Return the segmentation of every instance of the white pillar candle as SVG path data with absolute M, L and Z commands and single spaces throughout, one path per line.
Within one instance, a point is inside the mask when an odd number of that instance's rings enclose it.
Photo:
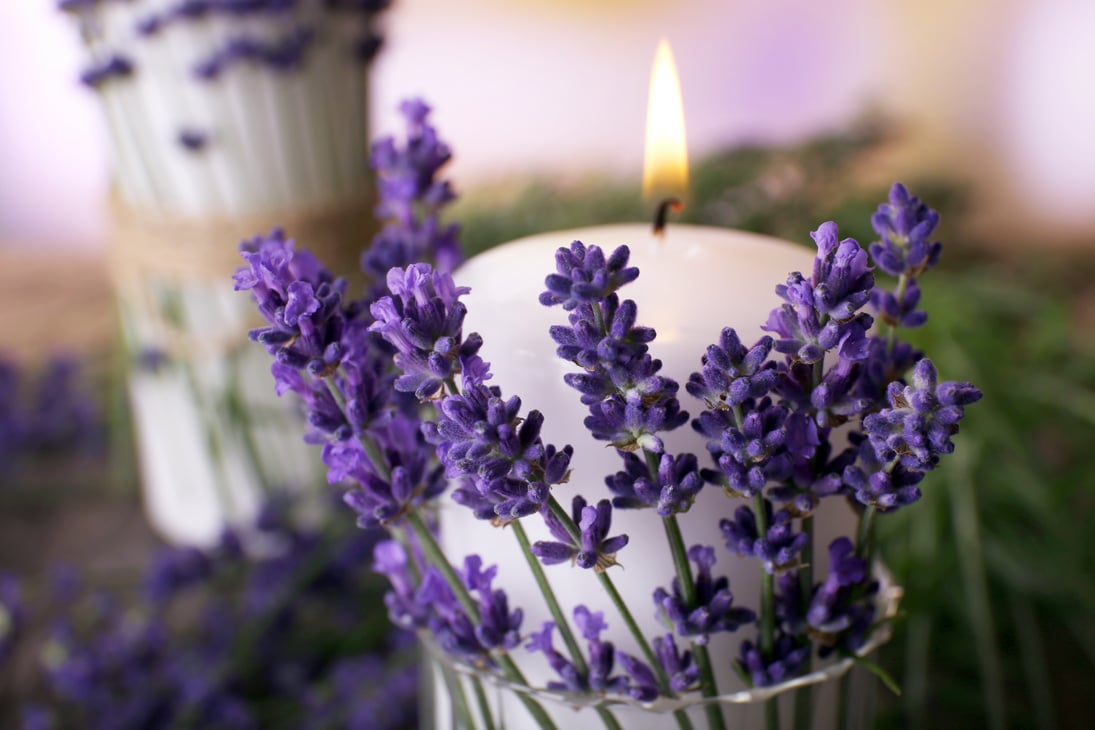
M 644 224 L 623 224 L 547 233 L 504 244 L 472 259 L 454 275 L 459 285 L 471 287 L 464 333 L 479 332 L 486 341 L 480 355 L 492 364 L 493 381 L 507 397 L 518 394 L 523 400 L 522 413 L 538 408 L 545 416 L 543 439 L 559 447 L 569 443 L 575 447 L 570 483 L 553 488 L 555 497 L 568 509 L 574 494 L 581 494 L 592 504 L 612 496 L 603 480 L 623 467 L 616 450 L 592 438 L 582 423 L 588 411 L 562 377 L 578 367 L 557 357 L 548 327 L 568 322 L 562 307 L 544 307 L 537 301 L 547 275 L 555 270 L 555 251 L 575 240 L 602 248 L 607 256 L 620 244 L 631 248 L 630 264 L 641 269 L 639 279 L 620 290 L 620 297 L 638 303 L 638 323 L 657 330 L 650 354 L 663 362 L 662 374 L 679 382 L 682 406 L 694 418 L 705 406 L 683 389 L 709 344 L 717 343 L 722 327 L 733 326 L 746 346 L 756 342 L 771 309 L 781 303 L 773 290 L 792 271 L 811 272 L 813 250 L 781 240 L 734 230 L 670 224 L 660 239 Z M 631 540 L 609 572 L 648 640 L 670 630 L 657 621 L 652 595 L 657 586 L 669 588 L 675 571 L 661 521 L 654 509 L 614 510 L 612 535 L 626 533 Z M 442 544 L 453 564 L 461 565 L 464 554 L 479 553 L 487 564 L 499 564 L 498 586 L 507 590 L 511 605 L 525 609 L 525 634 L 551 619 L 514 537 L 449 500 L 443 500 Z M 713 545 L 719 558 L 714 575 L 728 575 L 736 604 L 759 610 L 760 561 L 728 554 L 717 523 L 746 501 L 729 498 L 720 488 L 707 485 L 689 511 L 679 517 L 686 544 Z M 605 636 L 621 650 L 643 658 L 623 622 L 591 571 L 560 564 L 546 569 L 568 619 L 578 603 L 604 613 L 610 628 Z M 720 693 L 743 689 L 731 666 L 742 638 L 756 639 L 756 630 L 747 625 L 734 634 L 712 634 L 710 649 Z M 839 500 L 826 500 L 815 522 L 815 569 L 825 571 L 827 542 L 837 534 L 851 534 L 854 523 L 851 511 Z M 695 452 L 702 466 L 714 466 L 705 448 L 705 439 L 686 425 L 664 436 L 667 452 Z M 541 686 L 553 676 L 540 656 L 518 649 L 514 654 L 532 684 Z M 522 520 L 532 539 L 552 539 L 538 515 Z M 573 718 L 582 727 L 585 715 L 595 728 L 601 721 L 591 712 Z M 651 716 L 649 727 L 665 726 L 666 717 Z M 565 652 L 556 634 L 557 648 Z

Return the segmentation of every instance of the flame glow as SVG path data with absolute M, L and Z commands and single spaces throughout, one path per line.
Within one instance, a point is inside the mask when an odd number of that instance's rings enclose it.
M 643 181 L 643 198 L 651 203 L 670 197 L 686 199 L 688 189 L 688 164 L 683 107 L 678 75 L 670 46 L 664 38 L 659 44 L 652 71 L 648 102 Z

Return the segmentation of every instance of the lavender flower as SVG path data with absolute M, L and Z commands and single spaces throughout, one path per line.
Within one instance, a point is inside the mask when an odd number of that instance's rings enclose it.
M 895 183 L 891 189 L 888 202 L 881 204 L 871 220 L 872 226 L 882 239 L 870 245 L 870 253 L 877 266 L 892 276 L 906 275 L 916 277 L 937 263 L 941 254 L 942 244 L 928 240 L 939 222 L 939 215 L 909 193 L 906 187 L 900 183 Z
M 171 599 L 180 591 L 205 580 L 211 575 L 213 567 L 209 557 L 205 553 L 195 548 L 178 547 L 163 549 L 156 554 L 144 577 L 144 586 L 146 598 L 153 604 L 161 604 Z
M 783 509 L 773 514 L 772 502 L 764 499 L 764 506 L 767 528 L 765 535 L 759 534 L 756 516 L 751 508 L 743 506 L 735 510 L 734 520 L 723 519 L 718 523 L 727 542 L 726 546 L 730 552 L 763 560 L 765 569 L 769 573 L 783 572 L 795 566 L 797 557 L 806 546 L 808 539 L 807 534 L 794 532 L 793 516 L 790 511 Z
M 498 648 L 511 649 L 517 646 L 520 640 L 519 630 L 523 619 L 523 612 L 519 607 L 510 613 L 508 606 L 508 600 L 504 590 L 491 588 L 497 572 L 497 566 L 492 566 L 486 570 L 482 570 L 482 559 L 477 555 L 470 555 L 465 558 L 464 574 L 463 578 L 469 590 L 473 591 L 477 594 L 479 602 L 480 623 L 476 628 L 476 635 L 482 645 L 488 648 Z
M 397 524 L 412 509 L 439 496 L 446 488 L 442 467 L 428 459 L 425 439 L 420 430 L 420 422 L 397 412 L 389 412 L 371 432 L 385 460 L 386 470 L 379 469 L 358 440 L 327 443 L 323 450 L 323 460 L 328 469 L 328 480 L 332 483 L 351 481 L 354 486 L 344 494 L 344 501 L 359 515 L 358 522 L 360 527 Z
M 940 456 L 954 451 L 951 436 L 958 432 L 958 423 L 964 416 L 964 406 L 977 402 L 982 394 L 975 386 L 965 382 L 951 382 L 937 383 L 938 375 L 934 365 L 929 359 L 925 358 L 918 362 L 913 372 L 912 385 L 903 385 L 899 382 L 891 383 L 888 390 L 890 406 L 866 417 L 863 422 L 879 461 L 890 461 L 896 458 L 907 468 L 926 471 L 936 467 Z
M 516 519 L 537 512 L 550 496 L 550 486 L 566 482 L 573 449 L 569 445 L 560 450 L 542 441 L 539 433 L 544 419 L 538 411 L 530 411 L 523 420 L 519 416 L 521 401 L 517 396 L 503 401 L 500 390 L 466 380 L 463 394 L 447 396 L 439 402 L 437 423 L 424 426 L 427 439 L 438 447 L 437 452 L 450 478 L 462 480 L 452 496 L 457 502 L 471 508 L 479 519 Z
M 637 269 L 626 267 L 630 251 L 622 245 L 606 260 L 601 249 L 574 241 L 569 249 L 561 247 L 556 254 L 557 273 L 548 276 L 540 301 L 547 306 L 562 304 L 569 312 L 570 327 L 552 327 L 550 333 L 557 344 L 560 357 L 572 360 L 588 372 L 566 375 L 566 382 L 582 394 L 582 402 L 591 409 L 584 423 L 596 439 L 608 441 L 623 452 L 642 448 L 659 455 L 665 448 L 658 432 L 673 430 L 688 421 L 688 414 L 682 411 L 676 395 L 679 387 L 674 380 L 658 375 L 662 363 L 648 356 L 646 344 L 655 338 L 652 330 L 635 326 L 637 307 L 631 300 L 620 303 L 615 290 L 638 277 Z
M 619 246 L 607 260 L 599 246 L 586 247 L 581 241 L 574 241 L 569 249 L 560 248 L 556 255 L 557 273 L 549 275 L 545 280 L 546 290 L 540 296 L 540 303 L 546 306 L 561 304 L 566 311 L 572 311 L 580 304 L 594 304 L 605 299 L 620 288 L 638 277 L 639 269 L 627 266 L 630 253 L 628 246 Z
M 601 641 L 600 637 L 607 626 L 602 612 L 591 612 L 585 605 L 577 605 L 574 610 L 575 623 L 587 644 L 589 655 L 589 672 L 583 674 L 576 666 L 554 649 L 552 638 L 555 624 L 549 621 L 544 623 L 540 632 L 533 632 L 526 647 L 529 651 L 542 653 L 552 668 L 563 682 L 552 681 L 547 684 L 550 689 L 586 692 L 625 694 L 630 690 L 627 676 L 612 676 L 616 658 L 623 655 L 616 652 L 613 643 Z
M 753 687 L 764 687 L 771 686 L 790 679 L 796 676 L 804 662 L 810 656 L 810 645 L 798 645 L 792 636 L 782 635 L 774 641 L 773 657 L 766 662 L 757 644 L 747 640 L 742 642 L 739 657 L 736 661 L 738 668 L 746 673 L 751 681 Z
M 653 477 L 646 462 L 634 454 L 622 452 L 625 470 L 605 478 L 605 482 L 614 496 L 612 504 L 619 509 L 631 509 L 647 507 L 655 507 L 659 516 L 664 517 L 688 511 L 704 482 L 695 455 L 686 453 L 675 456 L 664 452 L 658 460 L 658 472 Z
M 670 689 L 676 692 L 685 692 L 697 687 L 700 680 L 698 667 L 693 660 L 692 652 L 685 650 L 682 654 L 677 645 L 673 634 L 669 633 L 662 637 L 656 637 L 653 641 L 653 650 L 669 679 Z
M 877 582 L 870 581 L 867 562 L 856 555 L 852 541 L 844 536 L 833 541 L 829 547 L 830 571 L 825 581 L 815 590 L 806 615 L 810 635 L 823 644 L 820 652 L 823 657 L 837 648 L 854 653 L 866 639 L 875 611 L 872 595 L 877 592 Z
M 846 466 L 842 473 L 843 482 L 850 488 L 855 499 L 861 504 L 889 510 L 909 505 L 920 499 L 921 492 L 918 486 L 924 476 L 924 471 L 908 468 L 901 463 L 880 461 L 867 435 L 852 432 L 849 437 L 855 447 L 854 455 L 858 461 Z
M 675 577 L 672 582 L 672 594 L 660 587 L 654 592 L 654 601 L 658 609 L 657 616 L 675 629 L 678 636 L 693 636 L 698 644 L 705 644 L 710 633 L 722 631 L 736 631 L 740 625 L 754 621 L 756 617 L 752 610 L 734 606 L 727 576 L 712 579 L 711 570 L 716 561 L 714 547 L 695 545 L 688 550 L 689 559 L 697 565 L 694 583 L 696 600 L 695 605 L 688 605 L 681 592 L 679 579 Z
M 558 541 L 538 541 L 532 545 L 532 553 L 540 558 L 544 564 L 551 565 L 570 561 L 579 567 L 602 572 L 616 563 L 615 554 L 629 543 L 627 534 L 608 538 L 611 521 L 612 506 L 608 500 L 602 500 L 595 506 L 589 506 L 583 496 L 575 495 L 572 505 L 573 519 L 580 529 L 580 540 L 576 542 L 553 513 L 544 505 L 542 513 L 549 530 Z
M 778 379 L 778 372 L 774 367 L 766 366 L 766 361 L 774 343 L 771 337 L 762 337 L 751 349 L 742 345 L 735 330 L 731 328 L 724 328 L 721 333 L 719 344 L 709 346 L 702 360 L 702 372 L 692 373 L 685 389 L 694 397 L 704 400 L 711 408 L 728 408 L 742 404 L 746 399 L 762 397 L 772 390 Z
M 871 316 L 857 311 L 868 301 L 874 282 L 867 264 L 867 256 L 856 241 L 850 238 L 839 241 L 836 224 L 828 221 L 811 234 L 818 246 L 812 277 L 808 279 L 797 272 L 790 275 L 785 284 L 776 287 L 777 295 L 786 302 L 772 312 L 764 329 L 778 335 L 773 348 L 797 361 L 812 363 L 821 360 L 827 351 L 836 350 L 842 359 L 861 360 L 867 356 L 866 333 L 872 323 Z
M 101 90 L 109 81 L 131 77 L 135 70 L 134 63 L 126 56 L 119 54 L 114 54 L 86 69 L 80 76 L 81 83 L 93 89 Z
M 790 476 L 793 464 L 792 455 L 787 448 L 788 431 L 787 426 L 789 413 L 786 408 L 772 404 L 768 397 L 756 402 L 747 401 L 742 408 L 745 414 L 741 427 L 736 427 L 732 413 L 717 409 L 704 411 L 693 423 L 694 429 L 708 438 L 707 448 L 718 465 L 730 488 L 742 496 L 753 497 L 770 481 L 781 481 Z M 710 472 L 704 474 L 712 481 L 719 481 L 719 476 Z
M 241 255 L 249 265 L 238 269 L 234 276 L 236 291 L 250 290 L 259 310 L 270 326 L 253 330 L 249 334 L 251 339 L 260 343 L 280 362 L 298 369 L 307 368 L 310 374 L 322 377 L 332 373 L 341 361 L 343 350 L 341 339 L 345 326 L 345 317 L 340 309 L 346 286 L 344 280 L 336 279 L 307 251 L 296 252 L 294 242 L 286 238 L 282 229 L 276 229 L 268 236 L 254 238 L 241 244 Z
M 463 260 L 458 247 L 459 226 L 454 224 L 444 225 L 439 221 L 442 210 L 456 198 L 450 183 L 438 177 L 440 170 L 451 158 L 451 150 L 439 137 L 435 128 L 427 122 L 431 109 L 420 99 L 408 99 L 399 106 L 406 121 L 406 142 L 400 147 L 392 137 L 381 138 L 374 143 L 370 163 L 377 172 L 380 203 L 377 210 L 378 217 L 389 220 L 362 257 L 362 269 L 376 280 L 382 280 L 386 272 L 393 267 L 404 267 L 427 258 L 433 259 L 441 271 L 450 272 Z
M 395 363 L 404 374 L 395 381 L 395 388 L 403 392 L 412 392 L 420 399 L 430 398 L 440 390 L 445 380 L 451 379 L 458 370 L 462 328 L 466 307 L 458 298 L 470 290 L 466 287 L 457 287 L 449 274 L 435 270 L 427 264 L 413 264 L 405 269 L 394 268 L 387 273 L 387 283 L 391 294 L 373 303 L 369 309 L 376 320 L 369 330 L 377 332 L 396 349 Z
M 430 604 L 421 599 L 410 572 L 410 563 L 407 553 L 399 543 L 393 540 L 387 540 L 376 543 L 373 555 L 373 570 L 387 578 L 391 589 L 385 593 L 384 600 L 390 619 L 395 626 L 407 629 L 423 628 L 427 626 L 430 613 Z
M 193 153 L 197 153 L 205 150 L 209 143 L 209 135 L 201 130 L 190 128 L 184 128 L 179 131 L 177 138 L 180 145 L 186 150 Z

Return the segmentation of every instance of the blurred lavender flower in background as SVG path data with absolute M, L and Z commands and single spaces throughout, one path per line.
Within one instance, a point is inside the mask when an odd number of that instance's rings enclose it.
M 374 281 L 374 298 L 385 293 L 383 283 L 388 271 L 394 267 L 403 268 L 420 261 L 433 260 L 441 272 L 451 272 L 462 260 L 459 244 L 459 225 L 441 224 L 440 218 L 443 211 L 456 197 L 449 182 L 438 178 L 439 171 L 451 158 L 451 150 L 438 136 L 435 128 L 427 122 L 431 109 L 420 99 L 410 99 L 401 103 L 400 110 L 406 120 L 406 141 L 401 147 L 393 137 L 384 137 L 373 143 L 371 165 L 377 171 L 379 203 L 377 217 L 387 221 L 361 259 L 362 268 Z
M 86 386 L 78 361 L 66 356 L 54 357 L 35 373 L 0 356 L 0 481 L 6 471 L 9 475 L 24 463 L 64 453 L 69 456 L 90 455 L 99 452 L 105 444 L 102 419 L 102 408 Z
M 362 609 L 378 600 L 382 586 L 369 573 L 367 557 L 380 538 L 380 532 L 356 530 L 341 512 L 321 530 L 296 526 L 287 513 L 293 501 L 279 498 L 266 506 L 256 526 L 274 548 L 259 557 L 242 552 L 237 536 L 228 532 L 218 548 L 204 552 L 190 548 L 165 548 L 148 566 L 144 581 L 146 602 L 99 590 L 81 591 L 70 571 L 58 583 L 68 600 L 54 600 L 54 627 L 43 652 L 48 703 L 28 706 L 27 713 L 43 727 L 68 727 L 94 716 L 96 727 L 135 730 L 150 727 L 258 728 L 284 724 L 310 728 L 318 715 L 342 727 L 405 728 L 413 723 L 416 687 L 413 649 L 402 632 L 391 634 Z M 0 610 L 9 605 L 6 583 L 0 580 Z M 270 696 L 286 700 L 270 705 Z

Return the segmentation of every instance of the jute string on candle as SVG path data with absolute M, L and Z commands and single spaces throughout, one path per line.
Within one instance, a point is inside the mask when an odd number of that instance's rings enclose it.
M 204 290 L 222 283 L 225 290 L 230 290 L 232 273 L 245 263 L 239 253 L 239 242 L 281 227 L 289 238 L 296 240 L 297 250 L 308 248 L 329 270 L 350 280 L 350 295 L 361 288 L 360 255 L 376 231 L 373 196 L 367 192 L 338 202 L 235 217 L 193 217 L 136 209 L 116 198 L 112 201 L 114 228 L 110 257 L 112 277 L 122 303 L 129 303 L 159 325 L 164 336 L 159 345 L 172 354 L 185 356 L 203 352 L 223 352 L 242 340 L 242 333 L 219 337 L 206 333 L 187 333 L 161 315 L 157 289 L 184 292 L 189 288 Z

